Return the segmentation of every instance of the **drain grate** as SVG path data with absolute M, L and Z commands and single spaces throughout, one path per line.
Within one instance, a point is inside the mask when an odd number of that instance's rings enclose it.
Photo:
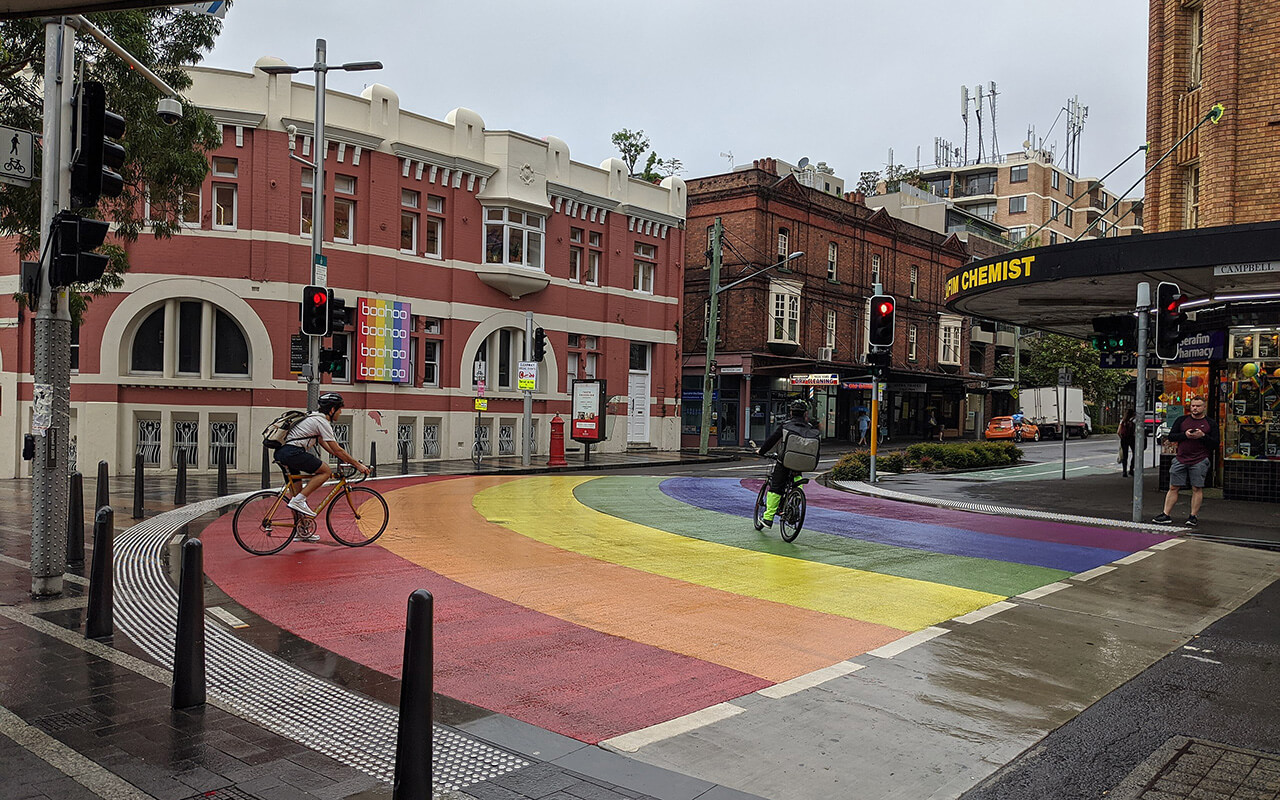
M 35 719 L 32 726 L 50 733 L 75 728 L 85 727 L 103 724 L 107 721 L 99 714 L 90 710 L 82 709 L 77 709 L 48 715 Z
M 195 794 L 183 800 L 260 800 L 259 796 L 251 794 L 237 787 L 232 786 Z

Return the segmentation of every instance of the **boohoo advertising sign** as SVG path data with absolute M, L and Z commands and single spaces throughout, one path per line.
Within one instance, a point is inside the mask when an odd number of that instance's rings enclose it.
M 410 330 L 411 316 L 409 303 L 368 298 L 358 298 L 356 349 L 354 354 L 355 378 L 361 381 L 402 383 L 409 381 L 410 353 Z

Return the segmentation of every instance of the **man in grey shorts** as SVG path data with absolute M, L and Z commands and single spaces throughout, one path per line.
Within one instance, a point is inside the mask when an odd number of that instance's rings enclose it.
M 1213 455 L 1217 452 L 1218 432 L 1216 424 L 1206 417 L 1206 401 L 1202 398 L 1191 398 L 1188 406 L 1189 414 L 1179 417 L 1171 427 L 1168 439 L 1177 443 L 1177 451 L 1170 469 L 1170 484 L 1162 513 L 1152 521 L 1159 524 L 1168 524 L 1172 522 L 1170 514 L 1178 500 L 1180 487 L 1191 486 L 1191 512 L 1185 524 L 1190 528 L 1199 525 L 1197 516 L 1203 499 L 1203 490 Z

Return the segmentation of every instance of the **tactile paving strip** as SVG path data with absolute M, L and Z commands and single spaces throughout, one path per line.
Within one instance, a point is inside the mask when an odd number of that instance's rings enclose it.
M 206 677 L 208 694 L 250 720 L 387 783 L 393 781 L 398 710 L 329 683 L 253 647 L 206 620 Z M 237 503 L 249 493 L 201 502 L 169 512 L 122 532 L 115 543 L 115 620 L 119 628 L 160 664 L 171 670 L 176 637 L 177 593 L 166 576 L 160 556 L 173 533 L 186 524 L 225 505 Z M 526 767 L 530 762 L 437 724 L 434 728 L 433 781 L 437 791 L 455 790 Z

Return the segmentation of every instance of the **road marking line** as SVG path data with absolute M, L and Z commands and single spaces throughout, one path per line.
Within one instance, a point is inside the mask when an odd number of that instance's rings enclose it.
M 706 726 L 742 713 L 746 709 L 727 703 L 721 703 L 698 711 L 600 742 L 600 745 L 623 752 L 635 752 L 642 747 Z
M 1170 539 L 1153 545 L 1147 549 L 1154 550 L 1164 550 L 1183 543 L 1186 540 L 1180 539 Z
M 208 609 L 209 614 L 230 627 L 236 629 L 249 627 L 248 623 L 245 622 L 221 606 L 215 606 Z
M 1061 467 L 1055 467 L 1048 470 L 1040 471 L 1029 470 L 1015 474 L 992 478 L 991 481 L 996 482 L 1006 480 L 1025 479 L 1034 477 L 1045 476 L 1061 472 Z M 1071 467 L 1066 470 L 1068 472 L 1095 468 L 1087 466 Z
M 26 723 L 23 719 L 6 708 L 0 706 L 0 733 L 13 741 L 100 797 L 115 800 L 146 800 L 150 797 L 126 781 L 39 729 Z
M 971 624 L 988 618 L 996 614 L 1009 609 L 1017 607 L 1017 604 L 1004 601 L 999 601 L 983 608 L 978 609 L 956 618 L 953 621 L 958 623 Z
M 1116 569 L 1114 566 L 1105 565 L 1070 576 L 1072 580 L 1087 581 L 1107 573 Z
M 868 651 L 867 655 L 875 656 L 879 658 L 891 659 L 911 648 L 924 643 L 949 632 L 948 629 L 932 626 L 903 637 L 895 641 L 874 650 Z
M 1136 552 L 1125 557 L 1116 560 L 1112 562 L 1113 564 L 1126 565 L 1132 564 L 1142 560 L 1154 554 L 1150 549 L 1142 551 Z
M 1056 582 L 1029 591 L 1016 596 L 1021 599 L 1034 600 L 1066 588 L 1069 588 L 1071 584 L 1060 582 Z
M 865 666 L 846 661 L 808 673 L 757 691 L 756 694 L 775 699 L 791 695 L 861 669 Z
M 1221 665 L 1222 662 L 1211 659 L 1193 655 L 1185 654 L 1180 654 L 1182 657 L 1216 665 Z

